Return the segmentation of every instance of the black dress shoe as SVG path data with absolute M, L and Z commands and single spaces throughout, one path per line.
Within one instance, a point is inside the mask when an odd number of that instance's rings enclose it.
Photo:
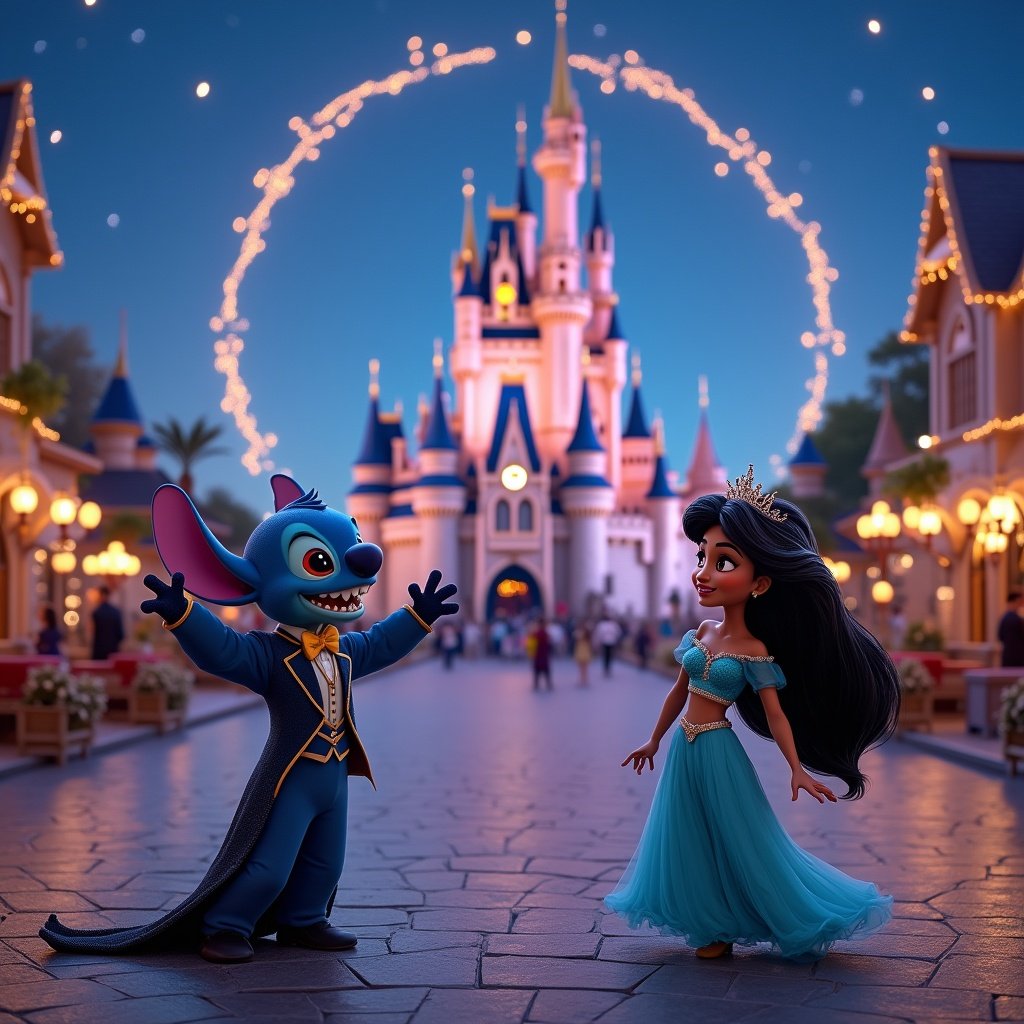
M 279 927 L 277 934 L 277 942 L 283 945 L 300 947 L 309 949 L 330 951 L 347 950 L 355 947 L 357 943 L 357 936 L 332 926 L 326 921 L 303 928 Z
M 208 961 L 216 963 L 239 963 L 251 961 L 254 955 L 254 950 L 247 937 L 235 931 L 224 930 L 205 936 L 200 951 L 201 956 Z

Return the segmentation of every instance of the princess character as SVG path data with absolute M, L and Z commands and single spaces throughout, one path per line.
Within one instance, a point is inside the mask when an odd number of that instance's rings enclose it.
M 639 844 L 623 878 L 604 902 L 635 927 L 648 923 L 664 933 L 683 936 L 703 959 L 731 953 L 733 943 L 770 942 L 784 956 L 802 960 L 823 957 L 834 942 L 877 930 L 891 917 L 892 897 L 881 895 L 874 884 L 854 879 L 798 847 L 776 819 L 754 770 L 725 713 L 734 702 L 742 719 L 756 734 L 774 739 L 791 769 L 791 798 L 804 790 L 820 803 L 838 800 L 831 789 L 811 776 L 809 770 L 840 779 L 848 788 L 842 799 L 860 799 L 868 782 L 857 764 L 864 752 L 892 734 L 899 710 L 899 683 L 896 668 L 877 640 L 848 613 L 834 577 L 822 561 L 810 526 L 800 509 L 753 484 L 753 466 L 727 489 L 727 494 L 697 498 L 684 512 L 683 531 L 698 546 L 693 581 L 701 607 L 722 609 L 722 621 L 707 620 L 684 636 L 674 654 L 682 669 L 666 698 L 650 739 L 623 760 L 639 774 L 653 762 L 668 728 L 679 721 Z

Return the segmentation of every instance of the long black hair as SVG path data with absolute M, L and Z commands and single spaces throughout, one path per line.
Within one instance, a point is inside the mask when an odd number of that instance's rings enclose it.
M 814 535 L 804 514 L 790 502 L 776 498 L 771 507 L 788 517 L 783 523 L 773 520 L 744 501 L 709 494 L 690 503 L 683 516 L 684 533 L 697 544 L 715 524 L 753 562 L 755 575 L 772 579 L 767 591 L 745 605 L 745 625 L 763 643 L 786 675 L 787 685 L 779 691 L 780 703 L 790 723 L 800 761 L 807 769 L 839 778 L 849 787 L 844 799 L 857 799 L 863 795 L 867 780 L 857 765 L 861 756 L 869 748 L 885 740 L 895 729 L 900 699 L 899 677 L 894 664 L 876 639 L 846 609 L 837 582 L 820 557 Z M 772 738 L 762 704 L 754 690 L 746 687 L 736 703 L 744 723 L 763 737 Z

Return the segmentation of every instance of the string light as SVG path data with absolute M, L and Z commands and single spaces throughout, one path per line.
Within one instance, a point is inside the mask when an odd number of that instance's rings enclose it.
M 521 30 L 517 32 L 515 39 L 517 43 L 524 46 L 528 45 L 532 40 L 532 36 L 530 32 L 526 30 Z
M 784 195 L 778 190 L 765 168 L 771 161 L 771 155 L 752 140 L 748 129 L 740 128 L 731 134 L 719 126 L 696 99 L 692 88 L 679 89 L 668 73 L 641 65 L 637 51 L 626 50 L 624 67 L 614 56 L 604 63 L 590 56 L 573 54 L 569 58 L 570 66 L 602 78 L 602 92 L 606 82 L 618 79 L 628 91 L 642 90 L 650 97 L 679 106 L 694 125 L 703 131 L 709 145 L 724 150 L 729 159 L 740 164 L 764 199 L 767 215 L 782 222 L 799 236 L 809 265 L 807 280 L 812 292 L 812 302 L 816 311 L 815 332 L 805 332 L 801 339 L 806 348 L 814 348 L 814 376 L 805 383 L 811 397 L 798 409 L 796 429 L 786 446 L 791 453 L 796 451 L 803 434 L 816 428 L 822 417 L 822 408 L 828 383 L 829 361 L 823 349 L 838 357 L 846 352 L 845 334 L 834 326 L 830 303 L 831 286 L 839 276 L 819 242 L 821 225 L 814 221 L 804 222 L 794 211 L 804 200 L 798 192 Z M 716 174 L 723 176 L 716 165 Z
M 35 417 L 31 422 L 32 427 L 41 438 L 53 441 L 59 441 L 61 435 L 55 430 L 46 426 L 39 417 Z M 0 395 L 0 407 L 19 415 L 27 415 L 28 409 L 15 399 Z
M 299 138 L 286 159 L 270 168 L 261 168 L 253 178 L 253 185 L 263 194 L 249 216 L 234 218 L 233 227 L 244 232 L 239 253 L 223 283 L 223 298 L 218 314 L 210 318 L 210 328 L 218 336 L 214 344 L 214 368 L 226 378 L 221 408 L 234 419 L 236 427 L 249 446 L 240 461 L 253 476 L 275 468 L 269 452 L 278 444 L 276 434 L 260 432 L 257 420 L 250 410 L 252 396 L 240 372 L 240 358 L 245 346 L 242 336 L 250 323 L 239 315 L 238 294 L 247 271 L 257 257 L 267 249 L 263 234 L 270 228 L 270 214 L 274 206 L 289 195 L 295 185 L 295 171 L 304 162 L 318 159 L 321 145 L 335 136 L 338 130 L 348 127 L 369 98 L 385 95 L 397 96 L 407 87 L 424 81 L 431 75 L 446 75 L 463 67 L 485 64 L 495 60 L 496 50 L 487 46 L 459 53 L 449 53 L 443 43 L 444 52 L 429 68 L 422 66 L 397 71 L 380 80 L 367 80 L 334 98 L 307 121 L 294 116 L 288 124 Z M 406 43 L 409 52 L 420 50 L 423 44 L 422 37 L 412 36 Z

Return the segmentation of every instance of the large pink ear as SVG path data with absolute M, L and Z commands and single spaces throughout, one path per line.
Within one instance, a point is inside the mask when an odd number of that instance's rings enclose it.
M 283 474 L 275 474 L 271 479 L 271 485 L 273 490 L 275 502 L 275 512 L 279 511 L 288 504 L 302 497 L 304 491 L 293 479 Z
M 166 484 L 156 490 L 152 504 L 153 536 L 160 556 L 169 573 L 182 572 L 185 578 L 185 590 L 208 602 L 225 605 L 238 605 L 251 602 L 257 598 L 259 579 L 256 568 L 251 562 L 228 551 L 209 530 L 186 493 L 176 485 Z

